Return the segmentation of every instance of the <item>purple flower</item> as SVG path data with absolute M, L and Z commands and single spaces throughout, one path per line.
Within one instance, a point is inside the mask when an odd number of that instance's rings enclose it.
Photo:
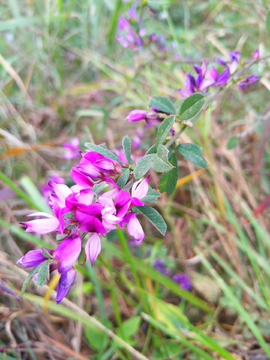
M 254 75 L 250 75 L 252 76 L 246 78 L 242 80 L 238 83 L 238 88 L 242 90 L 243 90 L 250 84 L 257 82 L 259 79 L 259 78 L 255 73 Z
M 79 155 L 79 139 L 76 137 L 75 137 L 71 139 L 70 143 L 66 142 L 63 143 L 62 146 L 67 149 L 66 150 L 64 154 L 64 158 L 67 160 L 74 159 L 78 157 Z
M 54 216 L 44 212 L 38 212 L 28 215 L 29 216 L 40 216 L 47 217 L 47 219 L 39 219 L 26 222 L 21 222 L 21 224 L 26 226 L 27 227 L 25 231 L 28 232 L 35 232 L 41 234 L 46 234 L 52 232 L 57 232 L 59 229 L 59 222 L 58 218 Z
M 64 274 L 68 272 L 72 268 L 74 264 L 77 260 L 79 256 L 81 251 L 82 242 L 81 237 L 77 236 L 73 238 L 68 238 L 62 241 L 58 246 L 54 253 L 56 259 L 60 260 L 58 271 L 60 274 Z
M 133 214 L 135 215 L 131 217 L 127 224 L 127 230 L 130 235 L 136 240 L 138 241 L 142 241 L 145 235 L 142 227 L 140 223 L 136 217 L 136 213 Z
M 219 85 L 221 85 L 221 86 L 225 85 L 228 79 L 229 79 L 230 73 L 230 69 L 227 67 L 220 75 L 219 73 L 218 80 Z
M 158 271 L 164 275 L 167 275 L 167 272 L 168 270 L 165 264 L 165 261 L 162 259 L 157 258 L 154 260 L 153 267 L 154 269 Z
M 121 172 L 121 168 L 120 164 L 111 159 L 108 158 L 94 151 L 90 151 L 85 154 L 84 155 L 79 164 L 77 168 L 81 173 L 89 177 L 98 178 L 102 178 L 106 175 L 117 175 L 115 174 Z
M 190 291 L 192 287 L 191 283 L 190 283 L 188 275 L 184 274 L 182 274 L 178 273 L 172 277 L 172 280 L 179 284 L 184 290 Z
M 85 250 L 86 258 L 88 262 L 91 261 L 92 267 L 101 250 L 101 246 L 100 237 L 98 234 L 94 233 L 89 238 L 85 246 Z
M 259 59 L 259 51 L 260 50 L 256 49 L 253 54 L 252 56 L 254 60 L 255 58 L 255 60 Z
M 147 111 L 143 110 L 135 109 L 137 110 L 132 110 L 126 118 L 125 120 L 127 120 L 129 122 L 135 122 L 143 120 L 146 120 L 146 116 L 148 113 Z
M 16 264 L 21 265 L 25 268 L 35 267 L 42 263 L 44 261 L 48 259 L 43 255 L 42 250 L 43 249 L 38 249 L 36 250 L 32 250 L 26 253 L 23 257 L 18 260 Z M 47 251 L 51 254 L 53 253 L 53 251 L 48 249 L 44 249 Z
M 74 268 L 71 268 L 68 272 L 61 274 L 61 276 L 58 283 L 57 289 L 57 293 L 56 300 L 57 304 L 59 304 L 65 296 L 69 290 L 71 285 L 75 279 L 76 277 L 76 272 Z
M 136 33 L 131 27 L 131 25 L 127 19 L 126 19 L 122 16 L 120 16 L 118 20 L 118 29 L 117 33 L 115 37 L 118 42 L 125 48 L 129 47 L 132 48 L 142 45 L 142 41 L 138 35 Z

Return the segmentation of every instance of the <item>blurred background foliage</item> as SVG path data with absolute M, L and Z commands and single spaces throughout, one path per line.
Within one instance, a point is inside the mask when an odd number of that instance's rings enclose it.
M 70 186 L 69 169 L 77 160 L 65 160 L 62 143 L 77 135 L 82 151 L 86 141 L 105 142 L 110 149 L 118 148 L 123 135 L 135 136 L 134 125 L 124 121 L 129 111 L 136 108 L 146 108 L 150 97 L 154 95 L 168 96 L 174 101 L 180 99 L 177 89 L 183 86 L 184 71 L 191 72 L 194 61 L 199 64 L 205 57 L 210 64 L 217 57 L 228 58 L 228 51 L 239 50 L 243 59 L 249 59 L 257 47 L 262 57 L 270 52 L 269 33 L 266 28 L 266 16 L 270 6 L 268 0 L 225 0 L 151 1 L 139 3 L 147 32 L 165 36 L 167 44 L 175 46 L 179 54 L 178 58 L 167 57 L 150 47 L 134 51 L 122 48 L 115 39 L 118 17 L 130 7 L 130 2 L 107 0 L 11 0 L 0 2 L 0 154 L 1 162 L 0 321 L 0 359 L 151 359 L 269 359 L 270 272 L 269 259 L 270 248 L 269 229 L 269 151 L 270 111 L 269 106 L 270 74 L 268 61 L 253 66 L 252 71 L 260 76 L 260 82 L 250 86 L 243 92 L 234 86 L 223 92 L 202 115 L 198 122 L 181 137 L 182 142 L 195 142 L 201 145 L 209 167 L 202 170 L 179 157 L 179 181 L 173 195 L 163 194 L 156 206 L 168 224 L 168 232 L 163 239 L 149 224 L 145 223 L 146 238 L 140 247 L 127 247 L 128 235 L 118 229 L 103 244 L 103 250 L 94 267 L 77 265 L 80 274 L 69 294 L 70 299 L 57 306 L 49 299 L 56 284 L 53 279 L 47 288 L 38 289 L 32 284 L 21 302 L 15 295 L 25 277 L 25 272 L 13 264 L 26 251 L 46 243 L 54 246 L 55 240 L 47 235 L 36 237 L 23 231 L 18 225 L 32 210 L 42 206 L 41 188 L 54 173 L 59 173 Z M 192 284 L 191 292 L 183 291 L 179 285 L 152 267 L 156 258 L 163 260 L 170 272 L 187 274 Z M 149 129 L 141 149 L 150 146 L 155 130 Z M 158 176 L 151 172 L 151 187 L 158 188 Z M 95 323 L 95 319 L 105 326 L 105 330 Z

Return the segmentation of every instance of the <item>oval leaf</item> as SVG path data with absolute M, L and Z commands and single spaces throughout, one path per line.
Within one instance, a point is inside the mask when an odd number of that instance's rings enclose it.
M 186 120 L 190 119 L 196 115 L 200 110 L 202 107 L 204 103 L 204 98 L 203 94 L 199 93 L 194 93 L 196 94 L 193 94 L 186 99 L 184 101 L 181 106 L 179 115 L 180 115 L 181 120 Z
M 149 104 L 149 107 L 153 107 L 162 112 L 169 114 L 175 114 L 175 110 L 174 106 L 172 102 L 169 98 L 161 96 L 155 96 L 157 97 L 152 97 Z
M 122 144 L 126 158 L 129 164 L 131 165 L 133 162 L 131 158 L 131 142 L 128 136 L 125 136 L 123 139 Z
M 164 220 L 157 210 L 149 206 L 134 206 L 133 209 L 134 209 L 136 213 L 143 214 L 153 225 L 161 234 L 165 236 L 166 230 L 167 230 L 167 226 Z
M 129 169 L 125 168 L 123 170 L 122 168 L 122 173 L 120 177 L 117 182 L 117 185 L 122 189 L 126 183 L 129 177 L 130 173 Z
M 160 181 L 159 188 L 161 192 L 166 192 L 172 194 L 175 189 L 178 178 L 178 169 L 177 160 L 175 154 L 173 153 L 170 158 L 169 160 L 172 165 L 175 166 L 172 170 L 161 175 Z
M 172 116 L 169 116 L 163 120 L 158 130 L 157 138 L 156 142 L 157 146 L 158 144 L 162 144 L 166 138 L 173 125 L 175 120 L 175 116 L 171 115 Z
M 147 173 L 148 170 L 150 169 L 152 160 L 154 155 L 152 154 L 148 154 L 150 155 L 146 155 L 138 160 L 137 163 L 137 165 L 134 171 L 134 175 L 137 180 Z
M 199 145 L 195 144 L 179 144 L 176 148 L 179 152 L 182 155 L 189 160 L 198 165 L 204 168 L 208 166 L 207 162 L 204 160 L 201 147 Z

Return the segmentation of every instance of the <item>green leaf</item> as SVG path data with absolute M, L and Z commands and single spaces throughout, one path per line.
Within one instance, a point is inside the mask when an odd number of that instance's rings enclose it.
M 176 116 L 172 115 L 170 116 L 169 116 L 163 120 L 158 130 L 156 144 L 158 145 L 163 143 L 172 127 L 175 121 L 175 117 Z
M 131 142 L 129 137 L 127 136 L 126 135 L 123 139 L 122 145 L 123 147 L 126 158 L 129 164 L 131 165 L 133 162 L 131 158 Z
M 48 259 L 52 258 L 51 257 L 50 253 L 46 250 L 47 249 L 42 248 L 42 253 L 44 256 L 45 257 Z
M 122 189 L 127 182 L 128 179 L 130 174 L 130 170 L 127 168 L 123 168 L 122 171 L 122 173 L 120 177 L 117 182 L 117 185 Z
M 204 160 L 202 152 L 202 148 L 199 145 L 195 144 L 179 144 L 176 148 L 176 150 L 186 158 L 196 164 L 204 168 L 206 168 L 208 165 L 206 161 Z
M 173 166 L 169 163 L 168 158 L 169 151 L 165 146 L 160 144 L 157 149 L 157 153 L 151 154 L 146 155 L 138 160 L 137 165 L 134 172 L 135 178 L 138 179 L 140 178 L 147 173 L 147 171 L 151 168 L 157 172 L 166 172 L 171 170 Z
M 169 160 L 172 165 L 175 166 L 172 170 L 161 175 L 160 181 L 159 188 L 161 192 L 165 192 L 172 194 L 175 189 L 178 178 L 178 168 L 176 156 L 173 152 Z
M 160 197 L 160 193 L 156 190 L 155 190 L 150 187 L 149 187 L 148 191 L 145 197 L 141 199 L 142 202 L 147 203 L 151 203 L 155 202 L 158 197 Z
M 238 137 L 236 136 L 231 136 L 233 137 L 229 138 L 229 140 L 228 140 L 226 148 L 229 150 L 230 150 L 236 147 L 238 142 Z
M 150 169 L 152 161 L 154 155 L 153 154 L 149 154 L 144 156 L 137 161 L 137 163 L 136 167 L 134 171 L 134 175 L 137 180 L 147 173 L 148 170 Z
M 88 342 L 93 348 L 98 350 L 103 349 L 108 345 L 108 337 L 100 330 L 90 323 L 89 324 L 85 330 L 85 336 Z
M 129 319 L 122 323 L 122 330 L 126 337 L 127 338 L 129 338 L 136 334 L 136 333 L 139 329 L 141 321 L 141 317 L 140 316 L 136 316 Z
M 164 237 L 167 229 L 167 226 L 164 220 L 157 210 L 149 206 L 134 206 L 133 208 L 137 213 L 142 214 L 146 217 L 159 232 L 160 232 Z
M 49 260 L 45 260 L 47 261 L 42 262 L 37 277 L 37 284 L 39 285 L 43 285 L 45 284 L 47 279 L 49 275 Z
M 173 166 L 169 163 L 168 158 L 169 151 L 165 146 L 160 144 L 158 147 L 157 152 L 157 154 L 153 155 L 151 166 L 152 169 L 158 172 L 166 172 L 171 170 Z
M 174 105 L 176 110 L 176 113 L 179 114 L 181 106 L 185 99 L 183 98 L 181 99 L 180 99 L 177 101 L 176 101 Z
M 97 184 L 92 187 L 92 189 L 97 196 L 102 190 L 104 190 L 107 186 L 108 188 L 108 184 L 106 182 L 102 182 L 99 184 Z
M 151 146 L 146 153 L 146 155 L 155 154 L 157 153 L 157 148 L 156 144 L 155 144 Z
M 270 34 L 270 11 L 268 11 L 266 19 L 266 28 Z
M 85 147 L 89 148 L 94 151 L 98 152 L 98 153 L 122 164 L 124 163 L 119 159 L 119 158 L 116 153 L 107 149 L 106 148 L 104 145 L 97 145 L 89 142 L 85 144 Z
M 149 107 L 153 107 L 157 108 L 160 112 L 162 112 L 170 114 L 175 114 L 175 110 L 174 106 L 172 102 L 169 98 L 161 96 L 155 96 L 157 97 L 152 97 L 149 104 Z
M 21 299 L 22 298 L 25 291 L 27 287 L 32 279 L 34 274 L 37 273 L 42 265 L 42 263 L 40 264 L 33 269 L 26 278 L 23 283 L 20 295 Z
M 199 93 L 195 93 L 190 96 L 184 100 L 181 106 L 179 114 L 182 121 L 183 120 L 187 120 L 192 118 L 199 112 L 202 107 L 204 103 L 204 98 L 203 94 Z

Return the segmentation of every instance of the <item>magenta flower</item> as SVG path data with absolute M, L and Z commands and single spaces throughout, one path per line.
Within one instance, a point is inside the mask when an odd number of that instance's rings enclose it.
M 92 267 L 101 250 L 101 246 L 100 237 L 98 234 L 94 233 L 89 238 L 85 246 L 85 252 L 86 258 L 88 262 L 91 261 Z
M 148 112 L 144 110 L 140 110 L 139 109 L 135 110 L 132 110 L 126 118 L 125 120 L 127 120 L 129 122 L 135 122 L 143 120 L 146 120 L 146 116 L 148 113 Z
M 238 88 L 242 90 L 243 90 L 250 84 L 257 82 L 259 79 L 259 78 L 256 74 L 252 75 L 242 80 L 238 83 Z
M 122 16 L 120 16 L 118 20 L 118 29 L 117 33 L 115 37 L 118 42 L 125 48 L 129 47 L 132 48 L 143 45 L 142 44 L 142 40 L 141 39 L 132 28 L 131 25 L 127 19 L 126 19 Z
M 225 85 L 228 80 L 230 75 L 230 70 L 228 66 L 220 75 L 219 73 L 218 80 L 219 85 L 223 86 L 224 85 Z
M 60 274 L 64 274 L 68 272 L 73 266 L 74 264 L 77 260 L 80 254 L 82 245 L 82 241 L 80 237 L 78 236 L 77 236 L 73 238 L 68 238 L 62 241 L 58 246 L 54 253 L 55 258 L 61 261 L 59 263 L 58 271 Z
M 82 174 L 95 178 L 102 178 L 105 176 L 109 175 L 113 176 L 117 173 L 121 172 L 121 168 L 120 164 L 115 161 L 104 156 L 94 151 L 90 151 L 85 154 L 84 155 L 79 164 L 77 168 Z
M 127 224 L 127 230 L 130 235 L 136 240 L 138 241 L 142 241 L 145 235 L 142 227 L 140 223 L 136 217 L 136 214 L 134 213 L 135 216 L 131 217 Z
M 57 293 L 56 300 L 57 304 L 59 304 L 65 296 L 69 290 L 71 285 L 75 279 L 76 277 L 76 272 L 74 268 L 71 268 L 68 272 L 61 274 L 61 276 L 58 283 L 57 289 Z
M 77 167 L 72 167 L 71 170 L 71 177 L 74 182 L 82 187 L 86 188 L 90 188 L 95 184 L 93 180 L 88 176 L 85 175 L 79 171 Z
M 150 176 L 149 174 L 146 179 L 142 179 L 134 183 L 133 187 L 132 185 L 131 195 L 132 193 L 132 198 L 136 198 L 141 199 L 145 197 L 147 193 L 149 188 L 148 183 Z
M 25 268 L 35 267 L 42 263 L 44 261 L 48 259 L 43 255 L 42 250 L 43 249 L 38 249 L 36 250 L 32 250 L 28 252 L 22 257 L 18 260 L 16 264 L 21 265 Z M 49 249 L 44 249 L 47 251 L 51 254 L 53 254 L 53 251 Z
M 44 219 L 39 219 L 33 220 L 26 222 L 21 222 L 21 224 L 26 226 L 27 227 L 25 231 L 28 232 L 35 232 L 41 234 L 46 234 L 52 232 L 57 232 L 59 229 L 59 220 L 54 216 L 44 212 L 38 212 L 28 215 L 29 216 L 39 216 L 47 217 Z
M 255 60 L 259 59 L 259 51 L 260 50 L 256 49 L 253 54 L 252 56 L 254 60 L 255 58 Z
M 66 142 L 65 141 L 62 145 L 66 150 L 64 154 L 64 158 L 67 160 L 69 160 L 77 158 L 79 155 L 79 139 L 76 137 L 75 137 L 71 139 L 70 143 Z

